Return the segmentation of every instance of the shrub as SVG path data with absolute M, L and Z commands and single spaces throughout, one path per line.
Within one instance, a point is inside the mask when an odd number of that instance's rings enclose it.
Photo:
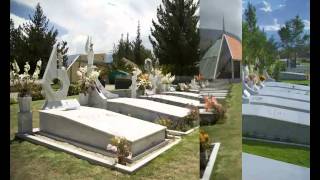
M 161 118 L 155 121 L 156 123 L 161 125 L 164 126 L 165 126 L 170 129 L 171 126 L 172 128 L 172 120 L 171 120 L 167 118 Z
M 32 99 L 33 101 L 38 100 L 42 100 L 46 98 L 42 95 L 41 91 L 42 89 L 42 88 L 40 84 L 35 84 L 31 87 L 31 91 Z
M 68 91 L 68 96 L 78 95 L 80 92 L 80 88 L 78 84 L 70 84 Z
M 192 106 L 188 108 L 190 108 L 190 110 L 189 114 L 185 117 L 184 116 L 184 120 L 186 124 L 187 125 L 191 127 L 193 127 L 199 124 L 200 119 L 200 115 L 199 110 L 197 107 Z

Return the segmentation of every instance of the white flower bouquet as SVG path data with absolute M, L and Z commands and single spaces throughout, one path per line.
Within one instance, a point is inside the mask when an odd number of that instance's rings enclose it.
M 137 83 L 138 89 L 143 90 L 147 89 L 151 89 L 152 88 L 152 84 L 150 80 L 149 74 L 140 74 L 138 77 Z
M 36 80 L 38 80 L 40 72 L 42 61 L 41 60 L 37 61 L 36 67 L 34 73 L 31 75 L 29 74 L 30 68 L 29 62 L 26 62 L 24 66 L 24 73 L 19 75 L 20 69 L 16 61 L 15 60 L 12 64 L 11 62 L 10 75 L 10 80 L 13 84 L 13 86 L 16 86 L 18 90 L 18 94 L 20 98 L 21 97 L 31 96 L 31 92 L 32 88 L 35 83 Z
M 90 73 L 88 72 L 87 67 L 87 66 L 83 67 L 80 67 L 78 71 L 77 72 L 78 78 L 79 76 L 79 81 L 78 81 L 80 88 L 80 92 L 86 94 L 90 88 L 94 89 L 96 87 L 96 83 L 95 82 L 98 78 L 100 74 L 100 71 L 92 70 L 92 72 Z
M 164 84 L 171 84 L 175 79 L 175 75 L 171 76 L 171 73 L 169 73 L 165 75 L 161 78 L 161 83 Z

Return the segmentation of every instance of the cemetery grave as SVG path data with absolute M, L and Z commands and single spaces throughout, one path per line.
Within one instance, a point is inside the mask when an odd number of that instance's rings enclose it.
M 52 52 L 42 80 L 42 85 L 46 99 L 43 109 L 39 111 L 40 126 L 39 129 L 32 129 L 29 124 L 21 123 L 19 125 L 18 137 L 28 140 L 34 143 L 43 145 L 64 151 L 104 166 L 113 167 L 122 171 L 130 173 L 138 169 L 180 141 L 180 138 L 166 135 L 166 127 L 106 110 L 92 107 L 86 107 L 82 106 L 74 99 L 66 99 L 66 97 L 69 85 L 68 76 L 66 76 L 66 70 L 56 65 L 60 57 L 57 51 L 56 45 Z M 112 149 L 112 137 L 119 137 L 123 138 L 128 142 L 127 146 L 130 151 L 128 155 L 126 154 L 124 158 L 128 160 L 121 163 L 119 158 L 121 154 L 115 153 Z M 77 150 L 53 141 L 57 140 L 91 152 L 94 152 L 108 157 L 102 159 L 97 156 L 82 153 Z M 55 78 L 61 80 L 63 85 L 60 90 L 54 92 L 51 88 L 50 83 Z M 19 113 L 20 122 L 27 120 L 32 122 L 32 116 Z M 89 71 L 91 71 L 92 60 L 90 64 L 90 56 L 92 59 L 92 44 L 88 57 Z M 101 91 L 90 91 L 98 93 L 99 97 L 104 97 Z M 120 162 L 116 163 L 115 154 Z M 111 162 L 109 157 L 114 157 Z M 111 148 L 108 148 L 110 144 Z

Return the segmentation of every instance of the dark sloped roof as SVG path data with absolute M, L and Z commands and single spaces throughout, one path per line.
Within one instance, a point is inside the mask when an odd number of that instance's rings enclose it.
M 68 60 L 67 58 L 67 65 L 66 63 L 67 69 L 79 58 L 80 54 L 76 54 L 74 55 L 69 55 L 67 56 Z

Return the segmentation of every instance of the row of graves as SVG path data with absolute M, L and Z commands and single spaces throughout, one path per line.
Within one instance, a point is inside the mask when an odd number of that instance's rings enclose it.
M 57 51 L 57 45 L 53 48 L 41 82 L 42 90 L 46 100 L 42 108 L 39 112 L 39 128 L 32 128 L 31 96 L 20 101 L 20 112 L 18 112 L 18 137 L 32 142 L 69 153 L 81 158 L 100 165 L 113 168 L 126 173 L 132 173 L 181 141 L 182 136 L 189 134 L 199 127 L 199 123 L 203 116 L 203 112 L 209 107 L 203 102 L 204 95 L 199 92 L 200 86 L 205 88 L 205 83 L 196 77 L 188 83 L 171 84 L 175 77 L 170 74 L 163 75 L 157 65 L 153 68 L 151 60 L 147 59 L 145 63 L 145 74 L 138 67 L 133 70 L 131 79 L 130 96 L 122 97 L 106 90 L 98 80 L 99 72 L 93 65 L 94 54 L 92 40 L 88 38 L 86 45 L 86 50 L 88 61 L 88 67 L 80 67 L 78 72 L 81 91 L 78 99 L 67 98 L 67 94 L 70 84 L 66 69 L 62 66 L 62 56 Z M 51 86 L 54 79 L 59 79 L 61 86 L 56 92 Z
M 225 105 L 225 100 L 229 94 L 230 88 L 230 83 L 231 83 L 230 79 L 207 79 L 203 76 L 199 75 L 198 79 L 200 79 L 200 87 L 199 91 L 200 97 L 200 103 L 204 103 L 204 109 L 199 109 L 201 118 L 200 122 L 201 126 L 213 126 L 219 121 L 219 123 L 223 123 L 225 116 L 226 112 Z M 215 142 L 214 137 L 210 137 L 209 133 L 205 131 L 201 128 L 200 131 L 200 179 L 211 179 L 214 173 L 214 167 L 216 159 L 217 158 L 221 142 Z
M 259 141 L 266 141 L 272 143 L 276 143 L 306 147 L 310 147 L 310 86 L 297 85 L 288 83 L 278 82 L 271 78 L 266 71 L 260 76 L 254 73 L 249 73 L 249 69 L 246 65 L 243 69 L 243 77 L 242 81 L 243 86 L 242 121 L 243 123 L 242 130 L 244 138 Z M 248 179 L 310 179 L 310 169 L 303 167 L 270 159 L 259 156 L 243 153 L 243 178 Z

